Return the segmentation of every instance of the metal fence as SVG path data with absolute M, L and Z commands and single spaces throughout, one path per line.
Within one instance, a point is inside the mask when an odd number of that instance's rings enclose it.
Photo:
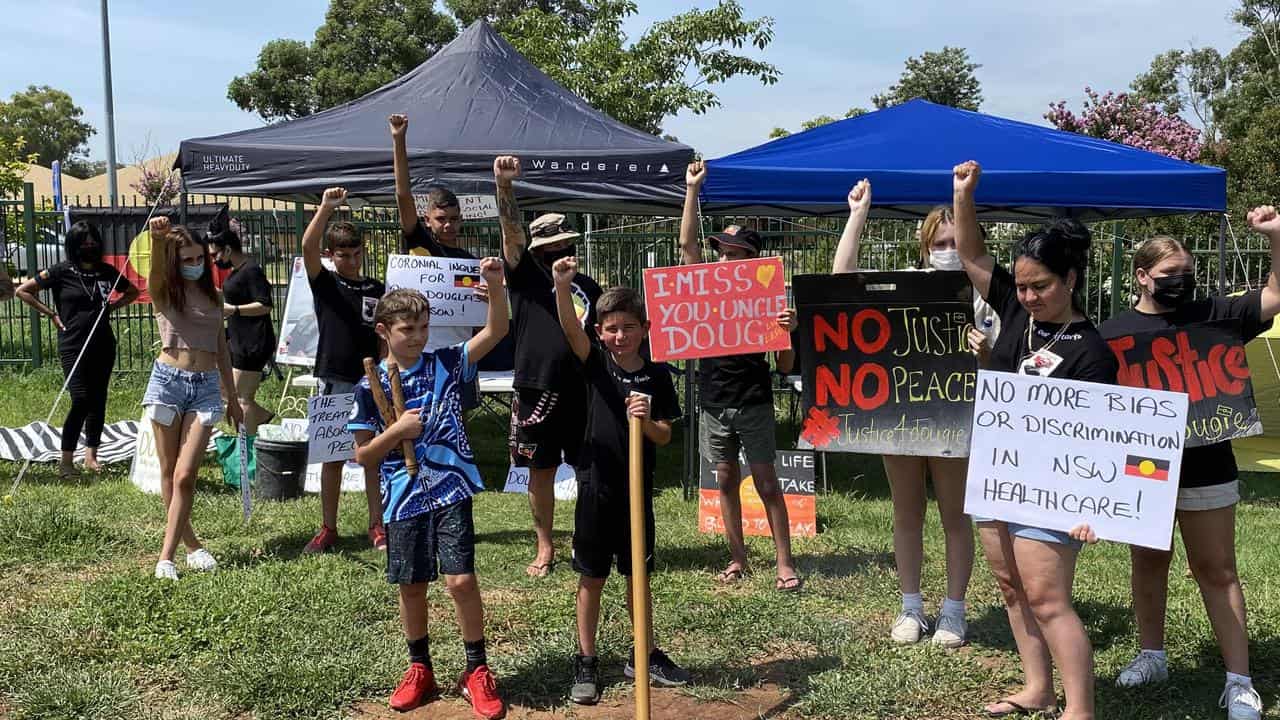
M 677 248 L 678 219 L 583 215 L 571 218 L 587 235 L 577 248 L 585 271 L 604 285 L 640 286 L 642 269 L 679 263 Z M 283 312 L 293 257 L 301 253 L 301 235 L 314 210 L 300 203 L 289 205 L 258 199 L 192 196 L 191 203 L 230 203 L 232 216 L 240 222 L 245 250 L 262 265 L 274 290 L 273 320 L 278 324 Z M 22 200 L 0 200 L 0 232 L 10 273 L 17 283 L 61 259 L 63 217 L 47 199 L 37 202 L 29 185 Z M 1091 265 L 1082 299 L 1089 315 L 1098 322 L 1132 303 L 1132 251 L 1145 234 L 1145 225 L 1128 232 L 1125 222 L 1095 223 Z M 767 253 L 783 256 L 788 281 L 795 274 L 828 273 L 844 221 L 840 218 L 752 218 L 731 219 L 759 230 L 767 242 Z M 17 300 L 0 303 L 0 365 L 35 366 L 57 357 L 55 326 Z M 860 267 L 882 270 L 914 268 L 919 254 L 916 222 L 872 221 L 863 236 Z M 116 313 L 110 318 L 119 342 L 116 371 L 147 371 L 158 351 L 153 313 L 149 305 L 137 304 Z M 366 237 L 365 274 L 383 278 L 387 256 L 399 247 L 400 231 L 395 209 L 365 208 L 338 216 L 356 222 Z M 1228 237 L 1227 263 L 1220 267 L 1228 292 L 1258 285 L 1269 266 L 1269 248 L 1264 237 L 1243 234 Z M 1197 257 L 1197 273 L 1201 288 L 1215 291 L 1219 288 L 1219 242 L 1215 233 L 1205 231 L 1182 239 Z M 462 244 L 477 255 L 499 255 L 502 233 L 495 221 L 466 222 Z M 991 252 L 1007 263 L 1013 240 L 1027 228 L 1016 225 L 989 226 Z M 703 233 L 715 231 L 724 220 L 704 218 Z M 94 206 L 90 199 L 66 198 L 73 207 Z M 146 207 L 140 198 L 126 198 L 124 205 Z

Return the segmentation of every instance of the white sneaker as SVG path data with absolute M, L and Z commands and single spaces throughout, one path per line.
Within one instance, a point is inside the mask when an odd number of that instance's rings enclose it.
M 931 639 L 931 643 L 948 649 L 960 648 L 965 642 L 967 631 L 967 623 L 963 616 L 947 614 L 941 614 L 938 618 L 934 633 Z
M 216 559 L 205 548 L 203 548 L 187 553 L 186 558 L 187 567 L 192 570 L 201 571 L 212 571 L 216 569 L 217 565 Z
M 172 561 L 162 560 L 156 563 L 154 574 L 155 578 L 176 581 L 180 578 L 175 564 Z
M 914 609 L 908 609 L 902 611 L 893 624 L 891 630 L 891 637 L 894 642 L 900 644 L 914 644 L 919 642 L 924 634 L 928 631 L 928 624 L 922 612 Z
M 1116 683 L 1121 688 L 1133 688 L 1150 684 L 1166 682 L 1168 678 L 1168 670 L 1167 661 L 1151 654 L 1141 652 L 1118 675 Z
M 1219 701 L 1219 706 L 1228 710 L 1228 720 L 1260 720 L 1262 708 L 1262 702 L 1259 695 L 1253 687 L 1238 683 L 1228 683 Z

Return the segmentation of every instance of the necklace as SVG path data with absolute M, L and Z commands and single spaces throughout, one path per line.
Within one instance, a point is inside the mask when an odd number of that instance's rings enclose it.
M 87 298 L 92 299 L 100 294 L 100 289 L 94 281 L 94 290 L 92 291 L 85 285 L 83 271 L 78 267 L 72 267 L 73 273 L 76 277 L 78 282 Z M 97 274 L 95 269 L 94 277 L 96 280 Z

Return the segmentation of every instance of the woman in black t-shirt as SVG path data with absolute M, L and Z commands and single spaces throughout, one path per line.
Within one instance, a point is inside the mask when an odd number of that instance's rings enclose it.
M 271 317 L 273 302 L 271 285 L 261 267 L 243 253 L 241 240 L 234 227 L 228 227 L 215 234 L 209 234 L 208 241 L 216 267 L 232 271 L 223 281 L 223 315 L 226 320 L 230 356 L 236 392 L 244 415 L 246 432 L 251 435 L 255 434 L 258 426 L 269 421 L 275 415 L 255 401 L 265 366 L 275 351 L 276 337 Z
M 17 288 L 16 293 L 21 300 L 52 320 L 58 329 L 59 354 L 72 403 L 62 427 L 60 474 L 65 477 L 75 474 L 74 455 L 82 430 L 85 435 L 84 467 L 95 472 L 102 468 L 96 456 L 105 420 L 105 410 L 116 351 L 116 340 L 104 313 L 132 303 L 138 296 L 138 290 L 112 266 L 102 261 L 104 244 L 96 227 L 82 221 L 74 224 L 66 235 L 65 250 L 67 260 L 41 272 Z M 38 298 L 40 290 L 50 290 L 57 310 L 51 309 Z M 114 292 L 119 294 L 113 303 L 109 299 Z
M 1223 655 L 1228 677 L 1222 699 L 1231 718 L 1259 718 L 1262 704 L 1250 678 L 1245 602 L 1237 571 L 1235 551 L 1235 507 L 1240 498 L 1236 463 L 1229 441 L 1184 450 L 1175 519 L 1181 531 L 1189 565 L 1199 585 L 1206 610 Z M 1195 258 L 1173 237 L 1154 237 L 1139 247 L 1134 256 L 1135 283 L 1141 295 L 1135 307 L 1108 320 L 1100 327 L 1104 337 L 1113 338 L 1203 323 L 1227 321 L 1239 330 L 1241 342 L 1248 342 L 1266 330 L 1280 310 L 1280 283 L 1274 271 L 1280 264 L 1280 217 L 1270 205 L 1248 213 L 1251 226 L 1271 239 L 1272 270 L 1264 287 L 1234 297 L 1209 297 L 1195 301 Z M 1131 545 L 1133 599 L 1140 640 L 1140 653 L 1120 674 L 1116 683 L 1125 688 L 1165 681 L 1169 677 L 1163 639 L 1171 552 Z
M 1059 220 L 1029 233 L 1016 244 L 1012 273 L 996 264 L 988 253 L 977 222 L 974 196 L 981 170 L 972 160 L 954 169 L 954 214 L 957 250 L 972 284 L 1000 316 L 1001 328 L 988 365 L 993 370 L 1114 384 L 1118 364 L 1093 325 L 1075 303 L 1072 294 L 1083 283 L 1091 240 L 1087 230 L 1074 220 Z M 1087 633 L 1070 600 L 1077 556 L 1083 542 L 1097 542 L 1088 524 L 1080 524 L 1068 533 L 1018 524 L 978 519 L 983 548 L 1004 598 L 1025 677 L 1024 689 L 984 708 L 989 717 L 1014 716 L 1055 705 L 1052 660 L 1057 660 L 1067 701 L 1062 720 L 1093 720 L 1094 712 L 1092 652 Z

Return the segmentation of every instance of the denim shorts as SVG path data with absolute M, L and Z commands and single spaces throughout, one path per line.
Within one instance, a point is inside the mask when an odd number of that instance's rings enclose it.
M 154 366 L 142 400 L 148 418 L 164 426 L 170 426 L 187 413 L 195 413 L 200 423 L 208 428 L 216 425 L 224 415 L 225 407 L 221 393 L 219 372 L 215 371 L 198 372 L 182 370 L 157 361 Z
M 475 532 L 472 510 L 472 499 L 469 497 L 461 501 L 405 520 L 389 522 L 386 526 L 388 555 L 387 576 L 388 583 L 404 585 L 435 581 L 439 575 L 465 575 L 474 573 Z
M 1007 528 L 1010 536 L 1029 540 L 1033 540 L 1048 544 L 1056 544 L 1069 546 L 1078 550 L 1083 547 L 1084 543 L 1073 538 L 1066 532 L 1007 522 Z

